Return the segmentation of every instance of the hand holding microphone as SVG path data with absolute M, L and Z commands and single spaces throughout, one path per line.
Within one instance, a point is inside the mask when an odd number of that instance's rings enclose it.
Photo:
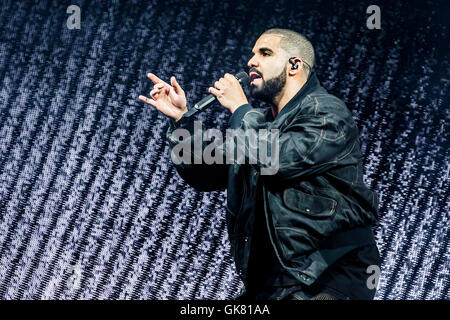
M 249 76 L 244 72 L 239 72 L 236 76 L 226 73 L 223 78 L 219 79 L 219 81 L 216 81 L 214 87 L 211 87 L 207 90 L 214 95 L 221 104 L 223 106 L 232 112 L 232 113 L 240 106 L 248 103 L 248 101 L 241 85 L 241 83 L 248 84 L 249 80 Z

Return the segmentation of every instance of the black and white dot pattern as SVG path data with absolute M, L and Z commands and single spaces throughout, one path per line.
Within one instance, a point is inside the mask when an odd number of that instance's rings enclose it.
M 167 80 L 174 74 L 186 92 L 190 107 L 208 93 L 206 89 L 225 73 L 246 70 L 254 42 L 263 31 L 271 27 L 289 28 L 305 34 L 315 46 L 317 76 L 325 88 L 346 102 L 360 129 L 366 183 L 380 194 L 380 222 L 376 229 L 376 238 L 383 262 L 377 299 L 449 299 L 450 271 L 449 238 L 449 173 L 450 169 L 449 130 L 450 43 L 448 18 L 449 6 L 446 1 L 391 2 L 377 1 L 381 11 L 381 30 L 369 30 L 366 25 L 368 3 L 341 3 L 333 1 L 142 1 L 23 1 L 3 0 L 0 9 L 0 298 L 10 299 L 228 299 L 237 293 L 242 285 L 233 264 L 225 224 L 225 192 L 202 193 L 193 190 L 178 176 L 170 160 L 165 134 L 168 127 L 168 119 L 136 98 L 141 94 L 147 95 L 153 86 L 144 74 L 150 71 Z M 217 104 L 198 116 L 206 127 L 225 129 L 230 114 Z M 68 30 L 66 9 L 71 3 L 81 7 L 81 29 Z M 250 99 L 255 107 L 265 106 Z

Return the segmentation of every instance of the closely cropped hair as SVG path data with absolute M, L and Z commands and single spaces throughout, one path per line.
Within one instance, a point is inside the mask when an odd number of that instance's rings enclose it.
M 313 46 L 309 40 L 304 36 L 294 31 L 286 29 L 273 28 L 266 31 L 262 34 L 273 34 L 281 36 L 280 47 L 288 53 L 289 57 L 297 57 L 301 59 L 307 63 L 312 69 L 315 62 L 315 55 Z M 305 71 L 305 75 L 308 77 L 311 71 L 306 65 Z

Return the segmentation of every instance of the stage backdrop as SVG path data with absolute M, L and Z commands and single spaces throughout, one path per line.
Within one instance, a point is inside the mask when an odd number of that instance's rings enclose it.
M 138 100 L 140 94 L 148 94 L 153 85 L 145 73 L 152 72 L 167 80 L 174 74 L 187 93 L 189 107 L 207 93 L 207 88 L 225 73 L 245 70 L 254 42 L 265 29 L 272 27 L 290 28 L 307 35 L 315 46 L 318 78 L 325 88 L 345 101 L 352 112 L 360 129 L 366 183 L 380 194 L 380 222 L 375 231 L 383 263 L 377 299 L 449 299 L 449 124 L 450 119 L 449 100 L 450 72 L 448 1 L 393 2 L 371 1 L 348 2 L 326 1 L 294 2 L 290 0 L 212 1 L 28 1 L 1 1 L 0 12 L 0 298 L 7 299 L 226 299 L 236 294 L 242 285 L 233 266 L 225 223 L 225 192 L 200 193 L 189 187 L 177 174 L 170 160 L 165 134 L 168 127 L 168 118 Z M 225 130 L 230 113 L 216 104 L 197 117 L 207 126 Z M 381 29 L 368 29 L 366 8 L 377 3 L 381 10 Z M 68 29 L 67 20 L 73 11 L 65 12 L 71 4 L 81 8 L 80 29 Z M 267 107 L 252 100 L 254 107 Z

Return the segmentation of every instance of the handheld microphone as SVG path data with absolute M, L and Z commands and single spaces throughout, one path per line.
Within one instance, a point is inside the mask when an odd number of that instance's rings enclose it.
M 210 104 L 216 100 L 216 98 L 213 94 L 209 94 L 209 95 L 205 97 L 197 103 L 187 112 L 182 116 L 184 117 L 188 117 L 196 113 L 196 112 L 201 111 L 207 107 Z M 235 75 L 236 79 L 238 80 L 241 85 L 247 85 L 250 81 L 250 79 L 247 73 L 243 71 L 241 71 Z

